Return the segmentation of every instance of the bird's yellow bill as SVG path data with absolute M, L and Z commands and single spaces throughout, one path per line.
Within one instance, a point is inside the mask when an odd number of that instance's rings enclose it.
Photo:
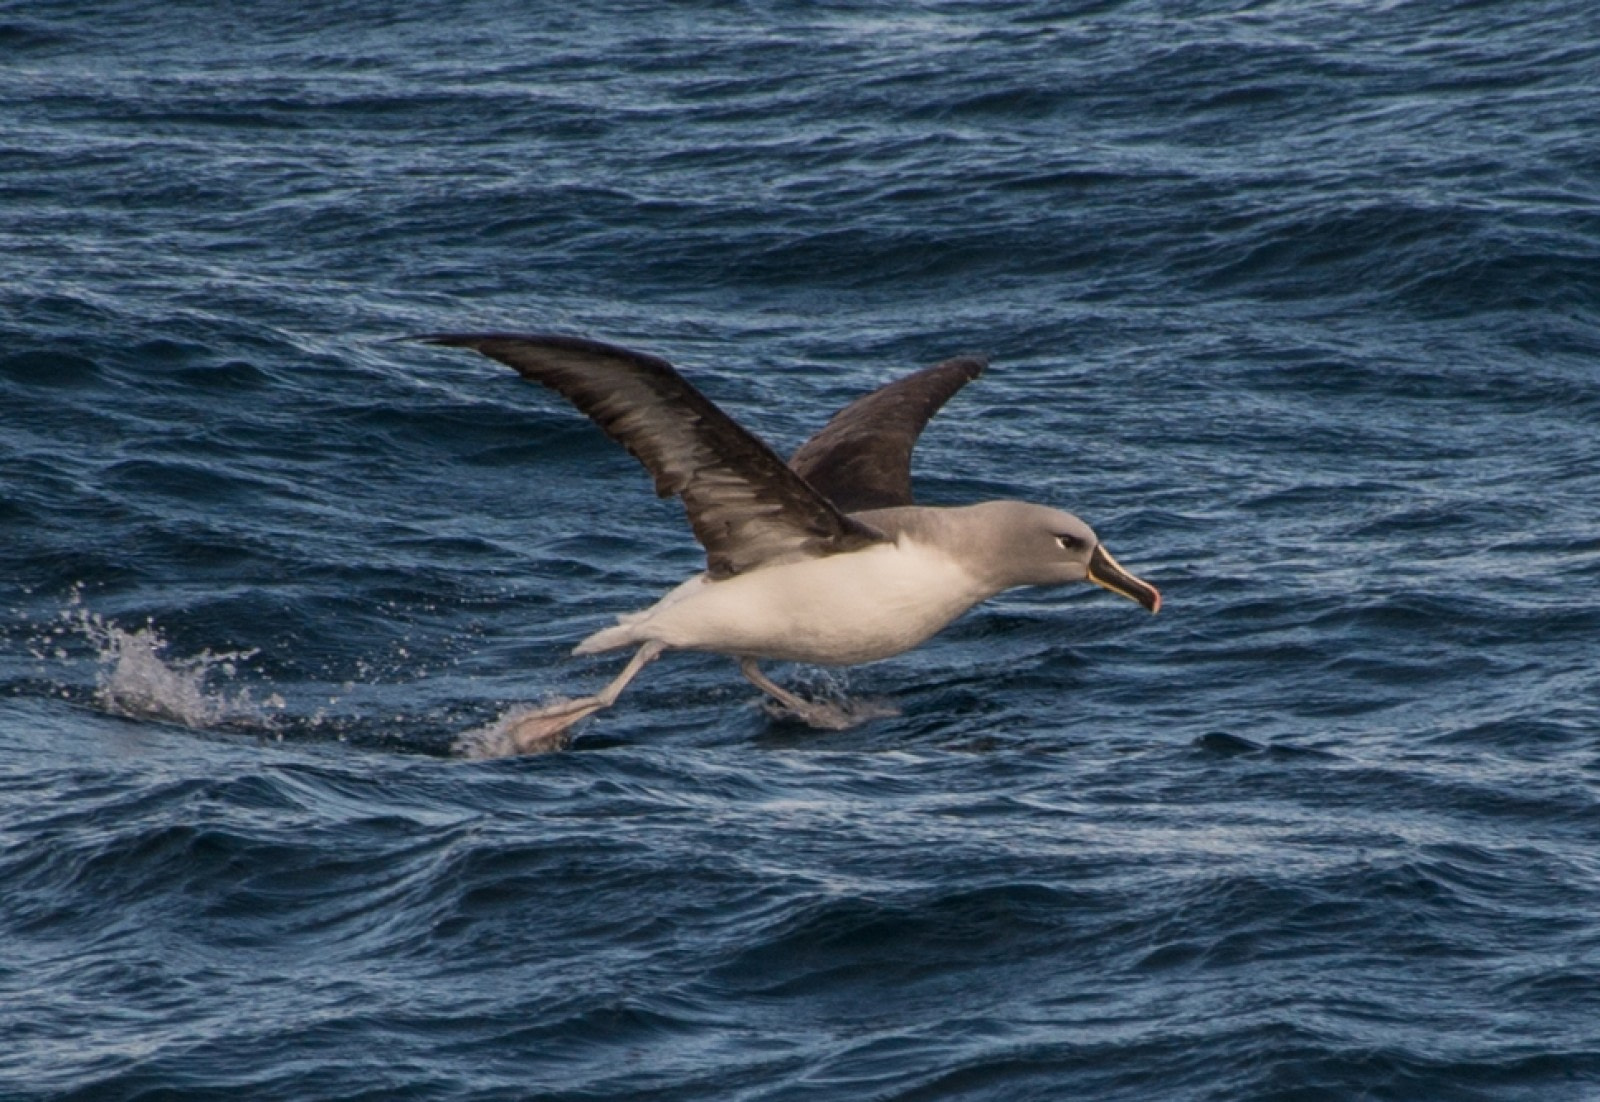
M 1152 613 L 1159 612 L 1162 596 L 1154 586 L 1140 579 L 1124 569 L 1101 545 L 1097 545 L 1090 558 L 1087 569 L 1088 580 L 1110 591 L 1135 601 Z

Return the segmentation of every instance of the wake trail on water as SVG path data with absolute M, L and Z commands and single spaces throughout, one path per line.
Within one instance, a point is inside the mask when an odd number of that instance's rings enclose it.
M 42 682 L 50 695 L 82 703 L 100 713 L 136 721 L 172 724 L 196 731 L 264 737 L 279 741 L 293 739 L 350 741 L 430 754 L 453 752 L 459 756 L 503 756 L 465 753 L 460 746 L 512 724 L 532 710 L 526 705 L 501 707 L 499 718 L 464 729 L 459 716 L 438 714 L 439 700 L 395 712 L 397 685 L 382 677 L 372 665 L 362 661 L 355 678 L 344 677 L 287 687 L 272 684 L 254 663 L 263 654 L 259 648 L 177 654 L 165 631 L 151 618 L 132 628 L 86 606 L 81 592 L 74 591 L 62 608 L 37 624 L 25 646 L 40 668 L 35 688 Z M 92 685 L 85 686 L 81 668 L 92 662 Z M 430 671 L 410 668 L 405 672 L 418 679 Z M 461 704 L 457 700 L 443 710 L 453 714 Z

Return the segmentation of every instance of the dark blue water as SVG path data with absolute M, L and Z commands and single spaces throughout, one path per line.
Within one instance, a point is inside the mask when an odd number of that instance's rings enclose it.
M 1600 24 L 1590 2 L 848 3 L 226 5 L 39 1 L 0 7 L 0 1091 L 10 1099 L 1575 1099 L 1600 1097 Z M 782 682 L 897 706 L 902 714 L 831 734 L 770 718 L 728 660 L 679 654 L 655 665 L 564 754 L 470 765 L 447 757 L 451 738 L 517 707 L 598 688 L 618 661 L 567 657 L 573 643 L 701 564 L 678 507 L 566 406 L 487 361 L 391 341 L 408 333 L 479 328 L 582 332 L 668 356 L 739 418 L 786 451 L 851 396 L 921 364 L 978 351 L 994 365 L 931 426 L 918 455 L 925 501 L 1022 496 L 1078 511 L 1167 601 L 1157 618 L 1092 588 L 1005 595 L 908 656 L 840 675 L 778 667 Z

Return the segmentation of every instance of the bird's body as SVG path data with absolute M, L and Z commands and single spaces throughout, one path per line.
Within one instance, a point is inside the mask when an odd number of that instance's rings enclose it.
M 907 534 L 897 539 L 845 553 L 770 566 L 716 581 L 703 574 L 694 576 L 650 608 L 585 640 L 577 650 L 584 654 L 657 639 L 671 648 L 716 652 L 741 657 L 837 666 L 860 664 L 888 658 L 918 645 L 995 591 L 957 560 Z
M 982 360 L 950 360 L 889 384 L 845 407 L 786 464 L 659 359 L 597 342 L 572 337 L 486 334 L 428 336 L 433 343 L 474 348 L 566 396 L 648 468 L 660 493 L 681 496 L 696 535 L 707 549 L 708 565 L 647 609 L 626 615 L 578 644 L 580 655 L 638 646 L 626 668 L 600 693 L 526 714 L 509 727 L 479 734 L 458 747 L 476 757 L 557 749 L 574 722 L 609 705 L 642 667 L 668 649 L 707 651 L 736 658 L 745 676 L 792 712 L 819 725 L 837 725 L 836 717 L 774 685 L 755 664 L 762 659 L 839 666 L 878 661 L 918 646 L 977 603 L 1009 588 L 1089 580 L 1157 610 L 1160 593 L 1118 566 L 1085 522 L 1060 510 L 1013 500 L 946 508 L 915 505 L 910 496 L 909 460 L 920 429 L 952 393 L 983 371 Z

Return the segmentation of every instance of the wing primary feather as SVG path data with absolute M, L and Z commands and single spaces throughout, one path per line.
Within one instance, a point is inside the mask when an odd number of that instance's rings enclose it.
M 958 357 L 910 374 L 849 403 L 794 453 L 788 464 L 812 486 L 846 513 L 913 504 L 910 457 L 920 434 L 930 419 L 957 391 L 983 373 L 988 361 L 978 357 Z
M 707 551 L 707 571 L 715 578 L 745 572 L 772 562 L 851 551 L 884 539 L 876 530 L 850 518 L 782 461 L 769 447 L 727 415 L 663 359 L 599 341 L 563 335 L 502 333 L 437 333 L 413 338 L 429 344 L 472 349 L 559 393 L 638 460 L 648 471 L 660 496 L 680 496 L 695 536 Z

